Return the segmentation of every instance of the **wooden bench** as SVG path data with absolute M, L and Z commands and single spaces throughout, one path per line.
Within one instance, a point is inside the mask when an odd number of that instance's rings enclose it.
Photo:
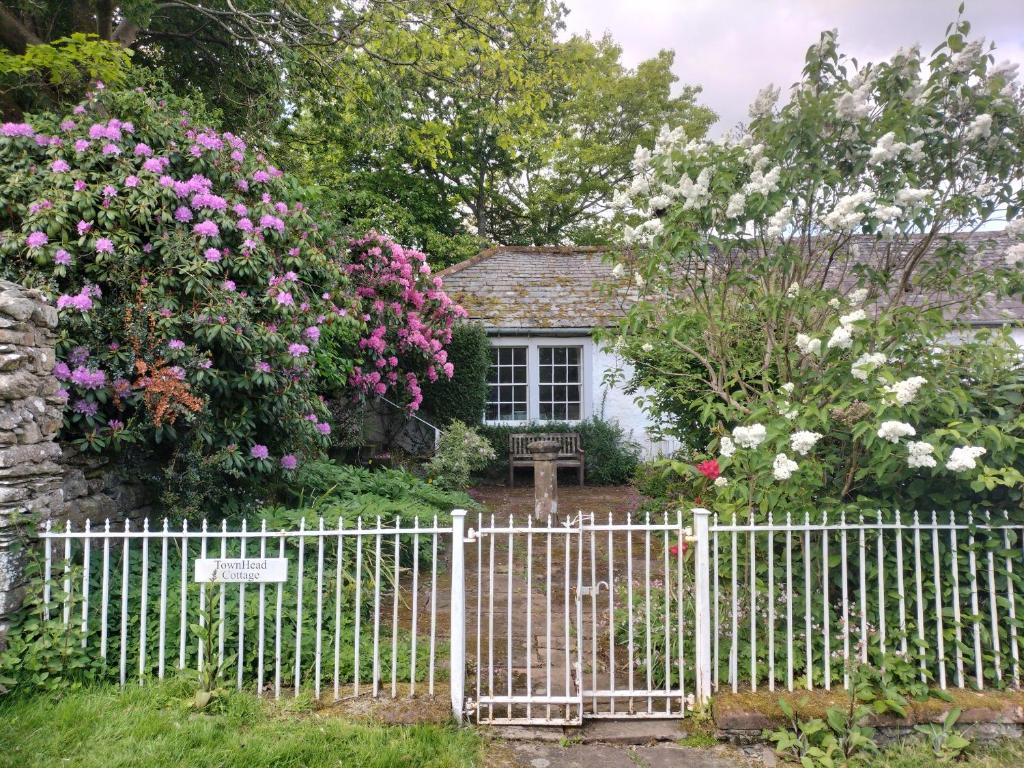
M 509 486 L 514 488 L 514 470 L 518 467 L 533 467 L 533 457 L 528 447 L 531 443 L 543 440 L 557 441 L 561 444 L 556 464 L 557 468 L 572 467 L 577 469 L 579 485 L 584 486 L 584 452 L 580 445 L 581 441 L 579 433 L 519 433 L 509 435 Z

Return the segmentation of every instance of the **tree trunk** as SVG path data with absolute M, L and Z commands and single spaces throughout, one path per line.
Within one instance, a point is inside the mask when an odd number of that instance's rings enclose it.
M 35 33 L 19 20 L 13 11 L 0 4 L 0 43 L 12 53 L 18 55 L 24 54 L 28 45 L 39 44 L 43 42 Z
M 97 33 L 101 39 L 111 41 L 113 36 L 112 21 L 112 5 L 111 0 L 97 0 L 96 5 L 97 29 Z

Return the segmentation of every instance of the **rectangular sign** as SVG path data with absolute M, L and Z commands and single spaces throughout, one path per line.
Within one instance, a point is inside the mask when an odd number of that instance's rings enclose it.
M 287 558 L 208 558 L 194 560 L 195 582 L 210 583 L 273 583 L 287 581 L 288 562 Z

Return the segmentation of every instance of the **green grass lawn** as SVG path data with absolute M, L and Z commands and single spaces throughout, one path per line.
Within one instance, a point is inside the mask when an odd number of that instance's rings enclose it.
M 120 691 L 107 688 L 70 693 L 57 700 L 40 696 L 0 700 L 0 766 L 27 768 L 35 766 L 74 766 L 82 768 L 117 768 L 122 766 L 230 768 L 350 766 L 392 768 L 396 766 L 471 767 L 478 762 L 482 747 L 480 738 L 471 730 L 438 725 L 382 726 L 346 721 L 329 714 L 289 710 L 263 702 L 248 694 L 230 694 L 215 713 L 201 713 L 191 709 L 187 686 L 174 682 Z
M 1024 765 L 1024 740 L 1008 739 L 985 744 L 976 744 L 971 747 L 963 760 L 950 764 L 963 768 L 1019 768 Z M 931 768 L 939 764 L 930 749 L 919 743 L 910 743 L 903 745 L 894 745 L 883 751 L 880 756 L 868 762 L 871 768 Z

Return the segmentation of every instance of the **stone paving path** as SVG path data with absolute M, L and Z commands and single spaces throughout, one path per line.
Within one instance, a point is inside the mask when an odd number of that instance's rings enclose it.
M 537 742 L 510 742 L 502 746 L 491 759 L 491 765 L 515 766 L 519 768 L 738 768 L 765 764 L 750 758 L 740 751 L 724 747 L 706 748 L 683 747 L 675 744 L 665 743 L 643 746 L 629 746 L 598 744 L 563 745 Z

